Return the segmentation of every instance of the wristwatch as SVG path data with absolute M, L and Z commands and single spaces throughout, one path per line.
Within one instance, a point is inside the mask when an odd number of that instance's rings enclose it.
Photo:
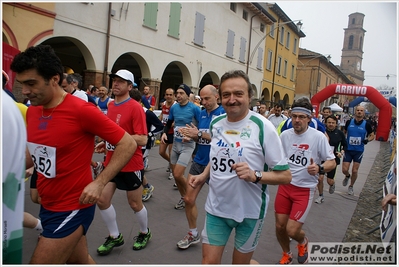
M 324 175 L 325 174 L 324 167 L 323 165 L 317 164 L 319 168 L 319 172 L 317 172 L 321 175 Z
M 197 137 L 200 138 L 202 137 L 202 131 L 200 131 L 197 133 Z
M 254 171 L 255 173 L 256 180 L 252 183 L 256 184 L 260 181 L 262 177 L 262 173 L 260 171 L 256 170 Z

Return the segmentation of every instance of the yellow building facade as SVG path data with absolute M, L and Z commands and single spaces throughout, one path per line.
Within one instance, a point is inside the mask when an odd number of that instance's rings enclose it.
M 281 9 L 277 4 L 268 4 L 268 12 L 276 18 L 277 22 L 273 25 L 268 25 L 266 31 L 267 36 L 265 46 L 264 77 L 262 83 L 262 89 L 261 100 L 265 101 L 269 107 L 276 103 L 282 103 L 286 107 L 290 106 L 293 102 L 295 95 L 295 86 L 297 63 L 299 48 L 299 39 L 306 36 L 300 29 L 301 21 L 292 21 Z
M 14 2 L 10 3 L 2 3 L 3 29 L 3 42 L 8 44 L 21 51 L 23 51 L 27 48 L 37 43 L 41 39 L 46 36 L 49 36 L 53 34 L 54 24 L 54 20 L 56 15 L 55 11 L 55 3 L 48 3 L 44 2 L 40 3 L 37 2 L 33 3 L 21 3 Z

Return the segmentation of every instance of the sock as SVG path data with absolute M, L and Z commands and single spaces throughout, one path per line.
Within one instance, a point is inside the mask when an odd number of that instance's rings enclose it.
M 116 220 L 116 212 L 112 204 L 111 204 L 109 208 L 104 210 L 100 210 L 100 213 L 103 219 L 103 220 L 107 227 L 109 231 L 110 236 L 114 238 L 116 238 L 118 237 L 120 232 L 119 231 Z
M 137 217 L 138 222 L 141 234 L 142 233 L 148 233 L 148 220 L 147 211 L 145 206 L 143 206 L 143 209 L 138 212 L 135 212 L 135 213 Z
M 145 186 L 144 184 L 144 188 L 150 188 L 151 186 L 148 182 Z
M 323 197 L 323 193 L 322 193 L 318 195 L 321 197 Z
M 198 231 L 197 228 L 193 228 L 195 229 L 189 229 L 189 230 L 192 234 L 193 236 L 197 236 L 198 235 Z
M 33 229 L 39 231 L 41 234 L 43 232 L 42 223 L 41 225 L 41 221 L 42 220 L 38 219 L 37 218 L 38 222 L 35 228 Z

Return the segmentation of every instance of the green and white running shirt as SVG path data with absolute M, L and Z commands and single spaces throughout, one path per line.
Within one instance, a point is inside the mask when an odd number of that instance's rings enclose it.
M 2 105 L 3 111 L 1 128 L 3 137 L 2 142 L 2 195 L 3 199 L 2 220 L 3 264 L 22 264 L 23 229 L 24 195 L 25 158 L 27 140 L 25 123 L 21 113 L 15 103 L 13 99 L 2 90 Z
M 247 162 L 249 166 L 252 170 L 266 171 L 271 169 L 278 170 L 285 170 L 290 169 L 284 156 L 282 145 L 275 128 L 271 122 L 261 115 L 250 110 L 248 114 L 243 120 L 236 122 L 228 122 L 226 114 L 219 116 L 212 120 L 210 128 L 212 138 L 211 142 L 210 161 L 210 172 L 209 191 L 205 206 L 206 211 L 211 214 L 220 217 L 232 219 L 238 222 L 242 222 L 244 218 L 257 219 L 261 219 L 265 217 L 269 200 L 267 185 L 260 184 L 256 184 L 239 179 L 235 172 L 231 167 L 234 163 L 243 162 Z

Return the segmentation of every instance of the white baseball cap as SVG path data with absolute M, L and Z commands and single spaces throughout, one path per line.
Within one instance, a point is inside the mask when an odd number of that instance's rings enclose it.
M 134 75 L 129 71 L 124 69 L 120 69 L 122 70 L 118 70 L 115 74 L 109 74 L 110 78 L 115 78 L 113 77 L 117 76 L 127 81 L 130 81 L 133 85 L 134 83 Z

